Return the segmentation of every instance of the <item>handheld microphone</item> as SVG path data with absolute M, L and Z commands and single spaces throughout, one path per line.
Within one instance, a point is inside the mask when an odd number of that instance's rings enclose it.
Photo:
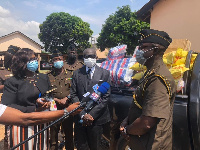
M 93 90 L 94 88 L 94 92 L 91 94 L 88 92 L 84 94 L 84 98 L 85 97 L 82 101 L 81 103 L 83 102 L 87 102 L 85 108 L 81 111 L 80 116 L 81 114 L 81 121 L 80 119 L 79 123 L 83 123 L 82 116 L 83 116 L 91 110 L 95 105 L 100 103 L 101 102 L 100 99 L 102 95 L 106 94 L 110 87 L 110 84 L 106 82 L 103 82 L 99 87 L 95 85 L 94 84 Z
M 96 104 L 97 104 L 101 102 L 100 99 L 102 95 L 106 94 L 110 87 L 109 83 L 105 82 L 103 82 L 98 88 L 97 90 L 93 90 L 95 91 L 91 94 L 90 94 L 84 99 L 81 101 L 87 101 L 85 100 L 89 98 L 90 99 L 87 103 L 85 109 L 84 107 L 84 111 L 89 112 L 95 105 Z

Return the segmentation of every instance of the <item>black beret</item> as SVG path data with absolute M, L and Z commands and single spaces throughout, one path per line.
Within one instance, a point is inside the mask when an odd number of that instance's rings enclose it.
M 7 52 L 10 54 L 14 55 L 14 54 L 21 48 L 16 46 L 10 45 L 8 48 Z
M 77 52 L 76 51 L 76 45 L 74 44 L 70 44 L 67 50 L 68 52 L 73 51 Z
M 53 51 L 51 57 L 51 59 L 55 57 L 63 56 L 61 52 L 60 51 L 56 49 L 56 50 Z
M 152 29 L 147 29 L 143 30 L 140 32 L 141 36 L 140 43 L 154 43 L 159 44 L 165 47 L 166 49 L 169 46 L 172 41 L 172 40 L 166 32 L 162 31 L 160 31 Z

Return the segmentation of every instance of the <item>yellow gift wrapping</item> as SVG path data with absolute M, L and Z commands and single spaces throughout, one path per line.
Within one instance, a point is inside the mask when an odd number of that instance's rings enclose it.
M 185 63 L 188 53 L 188 51 L 186 51 L 180 48 L 179 47 L 176 51 L 172 51 L 163 55 L 163 61 L 169 69 L 169 70 L 174 78 L 177 84 L 182 77 L 183 77 L 183 73 L 188 70 L 190 69 L 185 67 Z M 147 69 L 145 65 L 144 67 L 137 62 L 129 69 L 135 70 L 137 73 L 131 78 L 133 79 L 140 80 L 144 74 L 144 73 L 146 70 Z M 197 55 L 198 54 L 192 54 L 190 65 L 190 68 L 192 68 L 194 62 Z
M 186 60 L 188 53 L 188 51 L 186 51 L 180 48 L 179 48 L 175 51 L 173 51 L 169 53 L 167 53 L 163 56 L 163 60 L 165 64 L 166 64 L 169 69 L 169 70 L 174 78 L 176 82 L 177 84 L 183 76 L 183 73 L 188 70 L 190 69 L 188 68 L 186 68 L 185 65 Z M 194 62 L 197 55 L 198 54 L 192 54 L 190 65 L 190 68 L 192 68 Z
M 174 78 L 176 83 L 177 83 L 180 78 L 182 78 L 184 72 L 190 69 L 188 68 L 187 67 L 186 69 L 185 64 L 180 64 L 182 65 L 178 65 L 171 68 L 169 70 Z
M 165 64 L 171 66 L 174 62 L 174 57 L 176 52 L 174 51 L 167 53 L 163 55 L 163 60 Z
M 128 69 L 131 69 L 137 71 L 142 71 L 147 69 L 146 66 L 142 65 L 140 65 L 137 61 L 133 66 Z
M 143 77 L 144 73 L 145 72 L 139 72 L 135 74 L 132 78 L 132 79 L 139 80 Z

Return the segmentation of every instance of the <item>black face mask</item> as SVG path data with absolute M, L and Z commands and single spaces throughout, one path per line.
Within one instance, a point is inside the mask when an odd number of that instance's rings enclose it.
M 69 61 L 75 61 L 76 59 L 76 55 L 74 54 L 69 54 L 68 57 Z

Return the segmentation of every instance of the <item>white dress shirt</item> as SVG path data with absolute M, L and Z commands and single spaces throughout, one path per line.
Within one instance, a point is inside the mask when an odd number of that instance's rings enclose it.
M 86 65 L 86 72 L 88 72 L 88 70 L 91 69 L 90 74 L 91 79 L 92 79 L 95 69 L 96 64 L 95 66 L 91 68 L 88 68 Z

